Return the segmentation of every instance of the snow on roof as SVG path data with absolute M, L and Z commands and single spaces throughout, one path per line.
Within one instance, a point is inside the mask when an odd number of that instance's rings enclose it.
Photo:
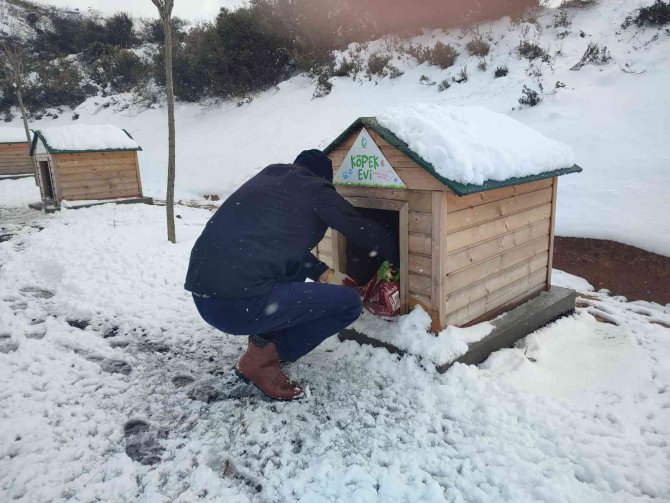
M 571 147 L 548 138 L 531 128 L 509 117 L 478 106 L 461 107 L 429 103 L 418 103 L 390 108 L 376 117 L 378 122 L 407 144 L 410 149 L 433 166 L 438 175 L 459 183 L 481 185 L 487 180 L 502 181 L 512 178 L 529 176 L 574 166 L 574 157 Z
M 140 146 L 129 134 L 119 127 L 111 125 L 73 125 L 69 126 L 46 128 L 35 132 L 42 140 L 50 153 L 97 151 L 132 150 L 141 150 Z
M 23 143 L 27 142 L 25 130 L 23 128 L 3 127 L 0 130 L 0 143 Z

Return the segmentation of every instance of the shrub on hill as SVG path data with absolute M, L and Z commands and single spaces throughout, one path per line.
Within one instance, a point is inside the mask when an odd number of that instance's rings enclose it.
M 94 89 L 90 83 L 86 82 L 77 64 L 69 59 L 60 59 L 45 63 L 40 63 L 36 70 L 39 77 L 24 90 L 24 101 L 31 104 L 31 109 L 36 110 L 60 106 L 76 106 L 93 93 Z
M 578 71 L 584 66 L 589 64 L 598 65 L 604 65 L 611 61 L 612 57 L 607 47 L 594 42 L 590 42 L 582 57 L 579 62 L 569 69 L 573 71 Z
M 140 31 L 140 36 L 141 41 L 151 43 L 162 44 L 164 40 L 164 32 L 162 23 L 160 19 L 154 19 L 152 20 L 144 21 L 143 27 Z M 180 42 L 184 40 L 187 22 L 177 17 L 173 17 L 171 21 L 173 38 Z
M 51 18 L 52 29 L 37 34 L 33 42 L 34 51 L 41 60 L 49 60 L 73 54 L 78 54 L 85 50 L 95 42 L 105 43 L 107 32 L 104 25 L 96 18 L 69 11 L 64 12 L 56 11 Z
M 545 62 L 550 62 L 550 57 L 547 51 L 534 42 L 526 39 L 522 39 L 517 47 L 517 51 L 519 55 L 531 61 L 539 58 Z
M 443 42 L 438 41 L 429 53 L 428 58 L 429 63 L 438 66 L 443 69 L 449 68 L 453 65 L 458 54 L 452 45 L 441 43 Z
M 150 76 L 150 71 L 147 64 L 133 52 L 116 46 L 97 42 L 87 49 L 81 56 L 80 60 L 91 80 L 104 89 L 109 86 L 110 90 L 118 92 L 125 92 L 135 89 L 141 84 L 147 82 Z
M 409 45 L 406 50 L 408 54 L 409 54 L 415 58 L 419 64 L 426 62 L 444 69 L 452 67 L 458 54 L 454 47 L 449 44 L 445 44 L 439 41 L 432 47 L 418 46 Z
M 133 47 L 137 42 L 137 38 L 134 32 L 132 17 L 125 13 L 118 13 L 106 19 L 104 25 L 106 42 L 111 45 L 126 48 Z
M 468 75 L 467 66 L 464 66 L 458 73 L 457 75 L 452 78 L 453 82 L 460 84 L 468 81 Z
M 670 2 L 665 2 L 661 0 L 656 0 L 652 5 L 638 9 L 635 13 L 628 15 L 621 27 L 626 28 L 633 24 L 639 27 L 644 26 L 653 26 L 660 27 L 670 23 Z
M 561 10 L 560 12 L 554 15 L 553 24 L 554 28 L 568 28 L 572 23 L 568 15 L 566 10 Z
M 481 36 L 478 36 L 473 39 L 467 43 L 466 48 L 469 54 L 474 56 L 483 57 L 489 54 L 490 47 L 489 43 L 484 40 Z
M 531 107 L 535 106 L 541 102 L 542 98 L 537 91 L 531 89 L 524 85 L 522 91 L 522 97 L 518 99 L 519 104 Z
M 583 8 L 592 6 L 596 4 L 599 0 L 563 0 L 559 7 L 562 8 Z
M 343 77 L 352 76 L 352 77 L 362 70 L 362 64 L 359 57 L 357 55 L 353 55 L 353 56 L 349 58 L 345 58 L 335 66 L 334 72 L 334 76 Z
M 368 74 L 373 75 L 382 76 L 388 64 L 390 63 L 391 57 L 390 55 L 383 53 L 374 53 L 369 56 L 368 62 Z
M 504 66 L 498 66 L 495 71 L 494 74 L 495 78 L 499 78 L 507 76 L 509 71 L 507 65 L 502 65 Z

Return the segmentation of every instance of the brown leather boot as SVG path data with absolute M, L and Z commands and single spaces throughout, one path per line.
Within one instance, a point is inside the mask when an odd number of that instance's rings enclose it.
M 248 382 L 252 383 L 261 391 L 269 397 L 275 400 L 290 401 L 304 396 L 304 391 L 301 386 L 293 382 L 284 374 L 279 365 L 279 356 L 275 345 L 271 341 L 263 347 L 257 346 L 249 340 L 247 351 L 242 355 L 235 369 L 238 375 Z

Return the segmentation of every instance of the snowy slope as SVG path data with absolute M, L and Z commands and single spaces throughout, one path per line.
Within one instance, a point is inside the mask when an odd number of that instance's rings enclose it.
M 299 501 L 474 501 L 641 502 L 670 500 L 670 398 L 670 307 L 595 294 L 582 279 L 557 274 L 557 282 L 582 288 L 579 311 L 529 336 L 516 348 L 497 352 L 481 367 L 457 365 L 441 376 L 429 361 L 331 340 L 287 370 L 310 387 L 309 397 L 298 403 L 269 403 L 234 378 L 230 369 L 244 347 L 244 338 L 219 334 L 202 321 L 182 284 L 191 245 L 210 215 L 209 211 L 178 206 L 177 233 L 181 241 L 174 246 L 165 240 L 164 207 L 108 205 L 47 215 L 25 208 L 37 193 L 32 180 L 0 181 L 0 218 L 2 233 L 12 235 L 0 248 L 0 501 L 31 501 Z M 128 457 L 126 448 L 151 464 L 142 464 Z
M 177 105 L 177 197 L 195 199 L 214 192 L 224 197 L 252 174 L 270 162 L 291 161 L 301 149 L 326 145 L 359 115 L 375 115 L 391 105 L 422 101 L 464 105 L 480 105 L 508 115 L 573 148 L 576 161 L 585 172 L 560 179 L 557 234 L 567 236 L 608 238 L 670 256 L 670 197 L 670 143 L 667 138 L 670 116 L 670 36 L 663 30 L 619 28 L 628 13 L 636 7 L 650 3 L 646 0 L 601 0 L 595 7 L 568 11 L 572 23 L 565 38 L 557 38 L 566 28 L 553 28 L 555 10 L 543 10 L 536 24 L 512 24 L 508 18 L 478 28 L 494 40 L 485 73 L 477 69 L 478 58 L 468 56 L 464 46 L 472 36 L 459 30 L 429 32 L 413 40 L 428 45 L 440 40 L 454 44 L 460 52 L 454 67 L 444 70 L 406 58 L 393 62 L 406 73 L 397 79 L 333 78 L 334 88 L 329 96 L 312 100 L 314 83 L 300 75 L 256 97 L 249 104 L 225 103 L 181 104 Z M 126 128 L 144 149 L 140 156 L 145 192 L 161 198 L 166 180 L 166 113 L 164 109 L 141 110 L 128 104 L 129 96 L 91 99 L 76 109 L 81 123 L 112 124 Z M 545 63 L 541 67 L 545 93 L 552 92 L 557 81 L 565 84 L 536 107 L 519 110 L 518 99 L 524 84 L 536 90 L 538 78 L 529 76 L 529 62 L 516 56 L 515 49 L 524 35 L 557 56 L 553 70 Z M 587 65 L 579 71 L 570 71 L 591 41 L 608 46 L 614 61 L 604 66 Z M 423 74 L 438 83 L 457 74 L 464 65 L 468 67 L 469 81 L 439 93 L 436 86 L 420 85 L 419 80 Z M 36 128 L 72 123 L 69 112 L 56 119 L 46 119 L 31 125 Z M 492 73 L 497 66 L 505 64 L 510 68 L 508 77 L 494 79 Z M 363 51 L 363 56 L 391 44 L 381 40 Z

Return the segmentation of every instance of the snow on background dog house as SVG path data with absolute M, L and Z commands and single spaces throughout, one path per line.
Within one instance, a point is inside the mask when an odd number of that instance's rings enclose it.
M 29 174 L 33 173 L 33 167 L 29 152 L 29 142 L 26 137 L 26 132 L 23 128 L 3 127 L 0 130 L 0 177 L 5 176 L 11 176 Z
M 551 286 L 551 263 L 558 176 L 579 171 L 571 149 L 506 116 L 478 107 L 459 107 L 434 104 L 414 104 L 388 109 L 375 118 L 359 118 L 324 150 L 334 163 L 336 189 L 356 207 L 396 207 L 391 202 L 408 204 L 407 230 L 399 236 L 400 251 L 407 256 L 405 277 L 408 309 L 419 304 L 430 314 L 434 331 L 449 325 L 461 326 L 488 319 L 533 297 Z M 368 136 L 371 141 L 398 176 L 404 188 L 364 184 L 342 183 L 341 172 L 349 172 L 357 143 Z M 342 265 L 343 239 L 330 229 L 316 250 L 320 259 L 334 266 Z
M 62 127 L 48 128 L 36 131 L 31 148 L 31 153 L 38 163 L 40 176 L 40 185 L 43 200 L 52 201 L 57 205 L 64 201 L 98 200 L 142 197 L 142 190 L 137 153 L 142 147 L 124 130 L 112 125 L 75 125 Z

